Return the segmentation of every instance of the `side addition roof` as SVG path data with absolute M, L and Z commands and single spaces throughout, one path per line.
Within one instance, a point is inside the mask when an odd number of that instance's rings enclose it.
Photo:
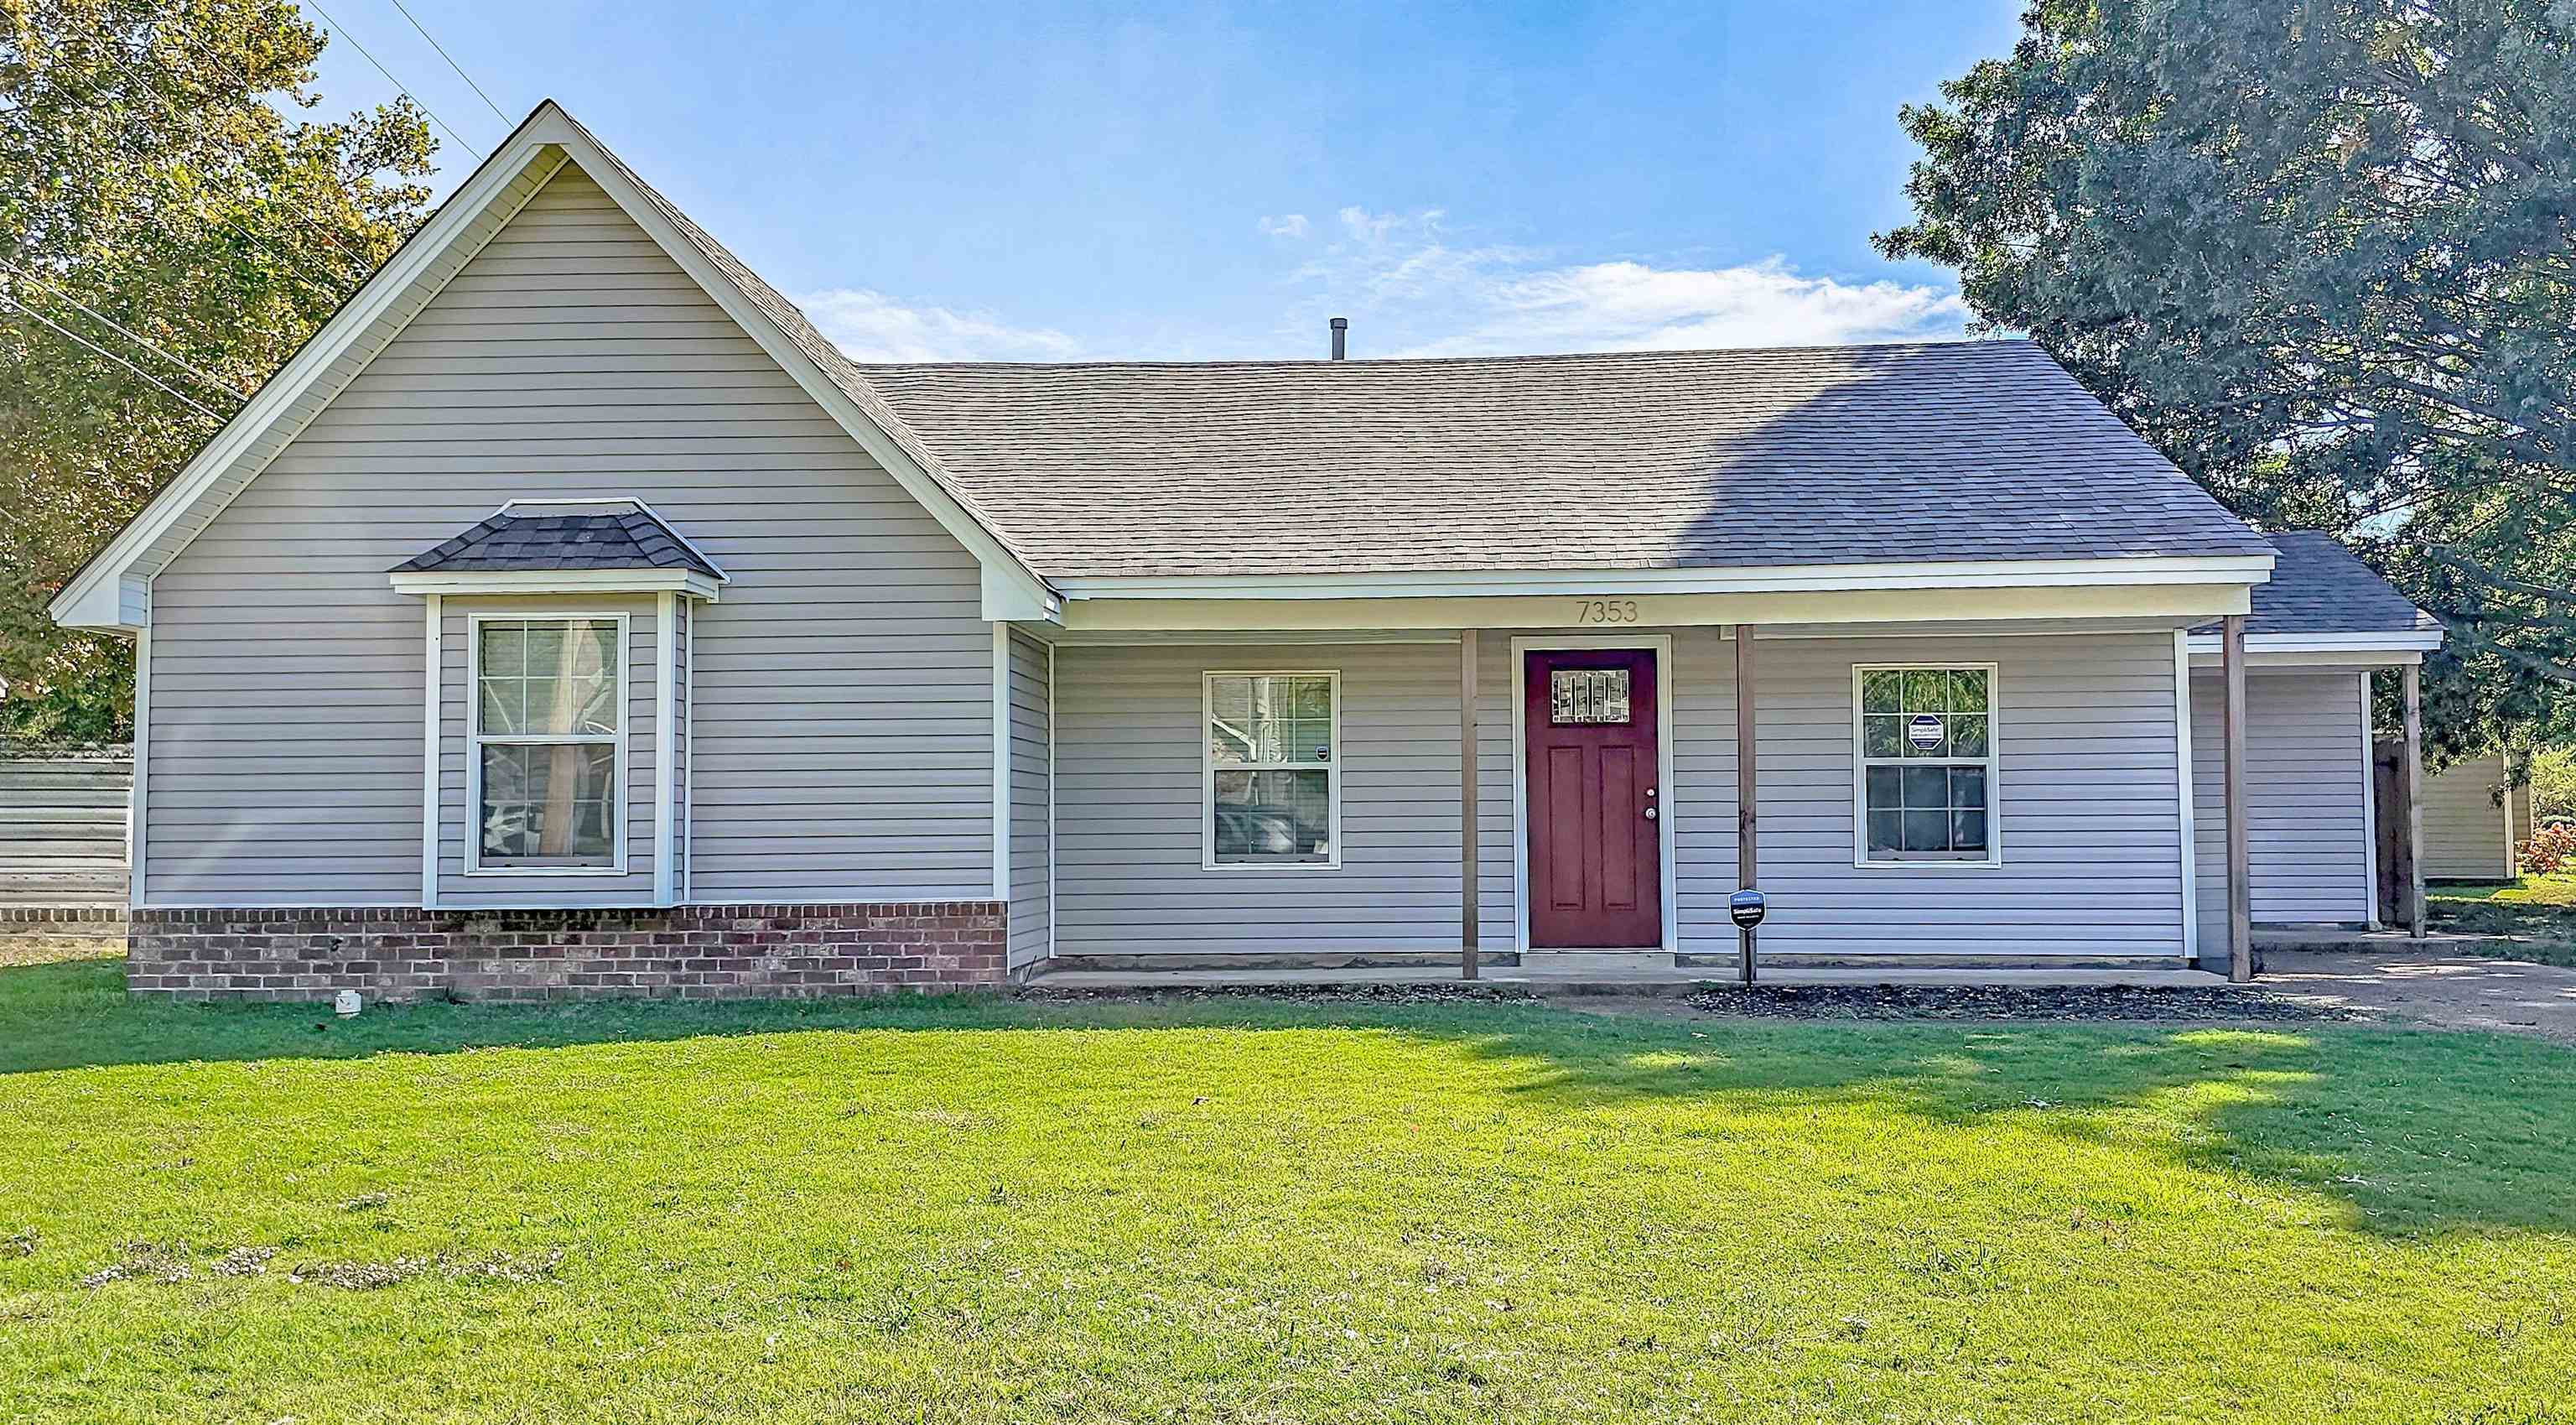
M 2328 532 L 2311 530 L 2276 533 L 2267 537 L 2276 554 L 2271 581 L 2253 587 L 2245 628 L 2250 648 L 2300 646 L 2429 651 L 2442 645 L 2443 627 Z M 2212 622 L 2191 630 L 2195 651 L 2215 651 L 2222 626 Z

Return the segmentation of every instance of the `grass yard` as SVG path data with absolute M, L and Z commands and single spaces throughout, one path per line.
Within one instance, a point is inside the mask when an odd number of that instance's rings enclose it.
M 2428 910 L 2438 929 L 2525 937 L 2527 943 L 2513 953 L 2551 964 L 2576 965 L 2576 873 L 2563 872 L 2549 875 L 2525 875 L 2506 883 L 2438 883 L 2427 888 Z
M 110 959 L 0 969 L 0 1413 L 20 1422 L 1118 1420 L 2544 1421 L 2576 1417 L 2576 1055 L 2533 1041 L 2408 1031 L 1649 1022 L 1504 1003 L 1035 1005 L 1001 1002 L 383 1010 L 343 1024 L 312 1008 L 130 1005 Z

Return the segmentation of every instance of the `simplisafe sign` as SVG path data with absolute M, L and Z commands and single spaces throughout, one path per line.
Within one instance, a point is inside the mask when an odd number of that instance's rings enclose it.
M 1730 916 L 1734 924 L 1741 928 L 1750 929 L 1760 924 L 1765 917 L 1767 902 L 1765 894 L 1759 890 L 1745 889 L 1731 894 L 1728 903 Z
M 1907 730 L 1908 739 L 1915 747 L 1926 750 L 1939 746 L 1944 739 L 1944 727 L 1940 717 L 1930 714 L 1919 714 L 1910 720 Z

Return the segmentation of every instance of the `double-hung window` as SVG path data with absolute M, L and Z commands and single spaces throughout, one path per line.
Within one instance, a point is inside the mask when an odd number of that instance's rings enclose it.
M 1999 865 L 1997 794 L 1995 668 L 1991 666 L 1859 666 L 1855 670 L 1857 860 L 1862 865 L 1922 864 Z
M 1208 753 L 1202 795 L 1205 868 L 1330 867 L 1339 865 L 1339 798 L 1337 750 L 1337 675 L 1333 673 L 1226 673 L 1206 675 L 1204 712 Z
M 473 624 L 474 691 L 471 795 L 477 818 L 470 870 L 515 872 L 616 872 L 623 869 L 622 754 L 626 718 L 622 682 L 625 621 L 612 615 L 562 618 L 477 617 Z

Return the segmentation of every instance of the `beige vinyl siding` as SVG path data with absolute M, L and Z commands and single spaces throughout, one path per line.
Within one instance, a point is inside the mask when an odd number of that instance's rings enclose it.
M 1772 901 L 1760 942 L 1765 954 L 2164 957 L 2182 954 L 2179 820 L 2173 643 L 2170 634 L 1759 640 L 1757 644 L 1761 880 Z M 1858 663 L 1951 666 L 1995 663 L 1996 811 L 2001 867 L 1855 867 L 1853 669 Z M 1726 930 L 1685 949 L 1733 948 Z
M 1066 647 L 1057 648 L 1057 952 L 1062 955 L 1264 950 L 1325 952 L 1458 947 L 1460 865 L 1457 648 L 1452 643 L 1371 645 Z M 1341 868 L 1203 870 L 1204 674 L 1220 670 L 1340 672 Z M 1507 819 L 1500 844 L 1505 878 L 1509 868 Z M 1508 758 L 1508 741 L 1487 744 Z
M 1764 640 L 1759 644 L 1763 886 L 1774 896 L 1763 944 L 1770 954 L 2174 956 L 2181 952 L 2180 841 L 2171 636 L 2145 635 Z M 1450 644 L 1068 647 L 1057 650 L 1059 954 L 1455 949 L 1458 887 L 1457 649 Z M 1851 701 L 1855 663 L 1998 663 L 2002 868 L 1854 867 Z M 1201 870 L 1201 679 L 1207 670 L 1326 670 L 1341 673 L 1342 869 L 1239 872 Z M 1735 886 L 1732 647 L 1716 629 L 1674 629 L 1669 683 L 1675 783 L 1663 792 L 1676 848 L 1676 918 L 1683 953 L 1728 955 L 1736 940 L 1723 903 Z M 1480 911 L 1488 950 L 1515 945 L 1512 632 L 1484 631 L 1479 658 Z
M 2365 924 L 2371 917 L 2369 766 L 2358 671 L 2247 673 L 2247 767 L 2251 918 L 2257 924 Z M 2224 958 L 2227 932 L 2226 836 L 2221 677 L 2203 668 L 2193 676 L 2193 752 L 2199 923 L 2204 958 Z
M 555 178 L 155 581 L 147 901 L 158 904 L 417 904 L 419 897 L 421 607 L 386 584 L 388 568 L 484 518 L 508 498 L 637 495 L 733 576 L 697 624 L 693 816 L 694 896 L 702 901 L 988 898 L 992 890 L 991 631 L 980 619 L 976 562 L 586 177 L 569 168 Z
M 446 598 L 442 600 L 439 904 L 446 908 L 650 905 L 653 891 L 654 747 L 657 736 L 654 599 L 648 595 L 569 598 Z M 623 699 L 627 716 L 626 751 L 619 770 L 626 863 L 625 873 L 589 875 L 466 874 L 469 846 L 477 831 L 477 810 L 469 803 L 469 768 L 475 750 L 471 737 L 474 692 L 469 671 L 473 615 L 504 615 L 536 618 L 623 614 L 626 620 Z
M 1009 643 L 1008 688 L 1010 731 L 1010 811 L 1007 956 L 1010 968 L 1018 969 L 1047 956 L 1052 926 L 1049 880 L 1049 816 L 1052 800 L 1050 767 L 1052 709 L 1049 695 L 1050 649 L 1030 636 L 1014 630 Z
M 2427 777 L 2422 812 L 2423 855 L 2427 879 L 2501 880 L 2514 874 L 2507 862 L 2505 809 L 2498 795 L 2507 778 L 2500 754 L 2464 760 Z M 2527 797 L 2515 804 L 2517 838 L 2527 823 Z

